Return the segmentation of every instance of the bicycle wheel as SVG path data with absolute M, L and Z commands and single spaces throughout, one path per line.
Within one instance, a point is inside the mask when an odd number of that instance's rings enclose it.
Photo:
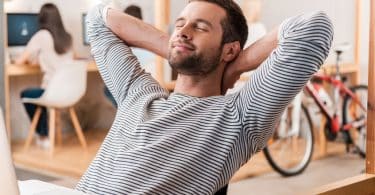
M 353 93 L 359 98 L 361 104 L 365 106 L 366 110 L 361 109 L 361 107 L 356 103 L 355 103 L 351 97 L 347 95 L 344 100 L 343 107 L 343 124 L 347 124 L 353 122 L 367 119 L 367 105 L 368 87 L 365 85 L 359 85 L 350 88 Z M 365 157 L 366 149 L 366 124 L 360 126 L 357 128 L 353 128 L 349 130 L 349 133 L 347 133 L 349 139 L 349 143 L 354 145 L 356 150 L 361 157 Z
M 313 152 L 313 146 L 314 142 L 312 122 L 310 116 L 306 107 L 302 105 L 298 132 L 292 132 L 291 123 L 291 109 L 288 109 L 287 119 L 286 123 L 287 123 L 285 131 L 278 127 L 274 133 L 273 137 L 269 140 L 267 147 L 263 151 L 265 155 L 267 160 L 270 164 L 272 168 L 283 176 L 293 176 L 303 172 L 309 163 Z

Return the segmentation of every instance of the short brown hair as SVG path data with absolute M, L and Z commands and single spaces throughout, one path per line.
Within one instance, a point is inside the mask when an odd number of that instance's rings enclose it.
M 241 48 L 243 48 L 246 42 L 248 34 L 248 28 L 247 24 L 246 19 L 241 9 L 237 3 L 232 0 L 189 0 L 189 3 L 195 1 L 203 1 L 215 4 L 219 6 L 225 10 L 226 12 L 226 17 L 221 23 L 223 30 L 222 44 L 228 43 L 230 42 L 239 41 L 241 46 Z

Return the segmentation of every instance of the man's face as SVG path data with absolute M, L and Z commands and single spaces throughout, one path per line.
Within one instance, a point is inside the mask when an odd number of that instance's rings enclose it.
M 171 37 L 169 45 L 168 61 L 172 67 L 176 69 L 178 73 L 189 75 L 205 75 L 215 70 L 221 60 L 222 46 L 221 44 L 223 32 L 221 22 L 226 16 L 225 10 L 217 5 L 211 3 L 200 1 L 196 1 L 188 4 L 181 13 L 175 24 L 175 29 Z

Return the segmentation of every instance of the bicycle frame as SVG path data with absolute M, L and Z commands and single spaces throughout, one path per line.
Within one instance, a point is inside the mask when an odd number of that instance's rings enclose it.
M 362 111 L 367 112 L 366 106 L 362 98 L 357 94 L 362 94 L 363 90 L 367 90 L 367 86 L 361 85 L 357 85 L 350 88 L 345 85 L 340 74 L 339 67 L 340 56 L 343 51 L 348 49 L 343 46 L 335 50 L 337 56 L 335 67 L 335 73 L 331 75 L 321 74 L 317 74 L 312 77 L 319 82 L 309 81 L 302 91 L 301 90 L 284 111 L 276 130 L 274 139 L 271 139 L 264 151 L 265 156 L 272 168 L 284 176 L 292 176 L 300 173 L 306 168 L 310 161 L 314 146 L 314 136 L 313 122 L 320 123 L 316 120 L 312 122 L 311 115 L 303 103 L 302 98 L 304 92 L 313 99 L 314 103 L 312 103 L 310 98 L 306 100 L 310 103 L 315 104 L 313 113 L 319 112 L 326 120 L 326 124 L 321 124 L 327 139 L 332 141 L 337 138 L 337 132 L 342 131 L 347 151 L 349 152 L 349 146 L 353 145 L 355 150 L 363 157 L 366 151 L 362 146 L 365 140 L 364 128 L 366 124 L 366 115 L 363 115 Z M 279 156 L 274 156 L 278 153 L 282 152 L 289 150 L 297 154 L 303 154 L 303 157 L 296 161 L 296 167 L 292 161 L 286 162 L 277 160 L 278 158 L 285 159 L 285 155 Z M 332 88 L 332 95 L 328 95 L 320 82 L 326 83 Z M 296 148 L 300 148 L 303 153 L 297 152 Z M 358 131 L 348 132 L 354 129 Z M 320 114 L 319 117 L 313 117 L 319 120 Z M 300 142 L 301 148 L 298 146 Z
M 305 87 L 304 89 L 308 92 L 320 109 L 325 117 L 326 117 L 330 125 L 330 129 L 336 133 L 337 132 L 341 130 L 347 131 L 351 129 L 352 128 L 356 128 L 362 126 L 366 124 L 366 120 L 365 118 L 360 120 L 354 121 L 346 124 L 340 125 L 340 123 L 337 112 L 337 108 L 333 114 L 330 114 L 328 109 L 326 105 L 324 103 L 319 97 L 317 90 L 316 90 L 311 82 L 309 82 Z M 317 74 L 312 78 L 322 81 L 326 82 L 332 85 L 335 89 L 336 91 L 338 88 L 339 93 L 342 97 L 346 97 L 344 96 L 347 95 L 351 97 L 356 105 L 360 106 L 360 107 L 363 111 L 367 111 L 366 107 L 362 104 L 357 96 L 347 87 L 345 85 L 341 80 L 334 78 L 333 77 L 324 75 Z

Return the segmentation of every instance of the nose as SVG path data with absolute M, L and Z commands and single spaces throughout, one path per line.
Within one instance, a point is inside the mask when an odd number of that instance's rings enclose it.
M 193 36 L 192 35 L 191 28 L 190 30 L 189 24 L 185 24 L 184 26 L 179 29 L 177 33 L 177 37 L 182 39 L 185 40 L 191 40 Z

